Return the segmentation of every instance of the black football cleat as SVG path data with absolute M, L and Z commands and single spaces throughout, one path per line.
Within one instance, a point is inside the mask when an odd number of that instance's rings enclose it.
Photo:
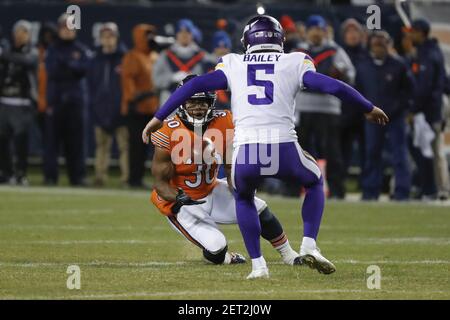
M 246 258 L 242 255 L 238 253 L 236 253 L 230 252 L 231 260 L 230 259 L 230 264 L 241 264 L 246 263 Z

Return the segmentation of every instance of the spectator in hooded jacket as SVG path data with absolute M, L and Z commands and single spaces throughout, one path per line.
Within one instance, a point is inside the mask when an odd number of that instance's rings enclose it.
M 12 34 L 12 43 L 9 49 L 5 44 L 0 47 L 0 168 L 0 180 L 4 182 L 9 182 L 13 184 L 28 185 L 28 181 L 26 177 L 27 169 L 28 144 L 29 130 L 33 122 L 36 102 L 37 90 L 36 77 L 38 58 L 36 49 L 32 47 L 30 42 L 31 36 L 31 23 L 25 20 L 19 20 L 14 24 Z M 15 153 L 15 165 L 13 165 L 13 159 L 10 147 L 13 142 Z
M 47 103 L 45 125 L 44 150 L 44 176 L 46 184 L 51 185 L 58 184 L 58 157 L 61 147 L 64 155 L 70 184 L 74 186 L 85 185 L 85 150 L 84 145 L 87 96 L 86 76 L 89 64 L 89 50 L 76 39 L 77 34 L 75 29 L 70 29 L 67 24 L 68 14 L 63 14 L 58 20 L 58 37 L 54 44 L 50 45 L 47 50 L 46 60 L 47 80 Z
M 415 47 L 415 51 L 410 57 L 410 65 L 416 80 L 417 86 L 415 93 L 415 106 L 414 113 L 423 113 L 427 122 L 431 127 L 435 134 L 435 138 L 432 142 L 433 155 L 432 162 L 432 166 L 429 165 L 430 160 L 426 159 L 419 154 L 415 158 L 424 185 L 421 194 L 427 198 L 434 198 L 437 190 L 437 197 L 442 200 L 448 199 L 450 191 L 450 184 L 448 164 L 443 149 L 443 96 L 446 78 L 444 57 L 436 39 L 430 37 L 431 28 L 429 22 L 423 19 L 418 19 L 413 21 L 410 36 Z M 432 185 L 433 176 L 435 181 L 435 188 L 425 187 Z
M 180 81 L 190 74 L 204 74 L 207 70 L 207 65 L 210 61 L 206 52 L 195 43 L 194 37 L 197 33 L 197 29 L 191 20 L 187 19 L 180 19 L 176 25 L 176 42 L 167 49 L 162 52 L 155 65 L 153 72 L 153 77 L 155 85 L 161 92 L 160 98 L 162 103 L 166 100 L 171 92 L 175 90 Z
M 123 186 L 127 185 L 129 176 L 128 147 L 129 141 L 128 130 L 124 118 L 120 111 L 121 107 L 122 90 L 121 85 L 121 67 L 123 55 L 125 54 L 125 49 L 119 42 L 119 31 L 117 25 L 111 21 L 103 24 L 100 30 L 100 46 L 92 60 L 88 76 L 88 82 L 89 86 L 91 111 L 93 115 L 95 130 L 95 140 L 96 144 L 95 155 L 95 175 L 94 186 L 103 186 L 106 182 L 113 138 L 117 139 L 116 140 L 119 152 L 119 162 L 121 173 L 121 182 Z
M 380 106 L 390 119 L 389 123 L 383 128 L 365 123 L 365 139 L 366 143 L 365 154 L 365 164 L 362 173 L 363 200 L 377 200 L 381 192 L 383 173 L 383 163 L 382 155 L 385 143 L 390 146 L 391 162 L 393 168 L 395 180 L 395 186 L 392 199 L 401 201 L 409 198 L 411 179 L 410 167 L 408 155 L 408 146 L 406 130 L 406 118 L 413 105 L 413 99 L 412 94 L 415 88 L 413 76 L 408 67 L 402 59 L 389 53 L 391 41 L 386 31 L 376 30 L 369 37 L 368 46 L 370 55 L 360 67 L 361 75 L 358 79 L 357 85 L 360 92 L 375 104 Z
M 132 30 L 133 35 L 134 47 L 125 54 L 122 63 L 122 97 L 121 112 L 127 119 L 127 123 L 129 138 L 129 185 L 136 188 L 145 187 L 143 180 L 145 172 L 145 162 L 148 157 L 149 147 L 141 142 L 140 138 L 142 129 L 151 118 L 158 108 L 159 99 L 154 92 L 154 83 L 151 76 L 158 54 L 150 47 L 149 43 L 151 39 L 155 34 L 155 27 L 148 24 L 138 24 Z

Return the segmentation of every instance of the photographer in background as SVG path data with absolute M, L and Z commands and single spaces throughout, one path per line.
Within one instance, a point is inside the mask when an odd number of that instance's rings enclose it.
M 148 146 L 142 143 L 140 138 L 142 129 L 151 118 L 158 108 L 159 101 L 158 97 L 154 94 L 154 86 L 151 75 L 158 55 L 156 51 L 153 47 L 154 43 L 152 40 L 156 30 L 154 26 L 147 24 L 139 24 L 134 27 L 133 32 L 134 47 L 124 55 L 122 62 L 122 93 L 121 114 L 127 117 L 127 122 L 129 137 L 129 186 L 136 188 L 140 188 L 145 187 L 143 180 L 145 172 L 145 162 L 148 157 Z
M 9 49 L 4 40 L 0 48 L 0 161 L 0 181 L 24 186 L 28 185 L 28 181 L 26 177 L 27 166 L 29 129 L 33 122 L 35 110 L 37 92 L 36 77 L 38 58 L 37 50 L 31 47 L 30 41 L 31 31 L 31 23 L 25 20 L 19 20 L 14 24 L 12 32 L 12 43 Z M 13 159 L 11 151 L 11 141 L 14 145 L 15 157 L 15 165 L 13 165 Z

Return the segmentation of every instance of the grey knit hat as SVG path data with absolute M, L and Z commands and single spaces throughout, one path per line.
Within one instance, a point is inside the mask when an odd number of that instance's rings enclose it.
M 12 30 L 13 34 L 14 33 L 19 29 L 22 28 L 26 30 L 27 32 L 31 32 L 32 26 L 32 25 L 29 21 L 21 19 L 14 23 Z

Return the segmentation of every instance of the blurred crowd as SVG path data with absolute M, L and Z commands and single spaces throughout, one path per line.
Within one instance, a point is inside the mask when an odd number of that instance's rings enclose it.
M 58 158 L 63 155 L 70 184 L 74 186 L 87 186 L 85 133 L 87 111 L 92 121 L 95 139 L 95 173 L 90 184 L 101 187 L 107 182 L 112 146 L 117 145 L 122 187 L 149 187 L 144 184 L 145 161 L 151 158 L 152 147 L 141 143 L 141 130 L 182 79 L 191 73 L 202 74 L 213 70 L 220 57 L 232 51 L 239 52 L 226 28 L 226 21 L 219 20 L 210 44 L 205 49 L 201 30 L 190 19 L 181 19 L 175 25 L 174 38 L 161 36 L 152 24 L 137 24 L 132 31 L 133 47 L 129 49 L 123 44 L 117 24 L 113 22 L 101 23 L 93 49 L 77 40 L 77 31 L 67 28 L 68 15 L 63 14 L 56 23 L 47 23 L 41 26 L 37 43 L 31 41 L 31 22 L 24 20 L 16 21 L 9 36 L 0 37 L 0 183 L 28 185 L 27 168 L 30 127 L 37 122 L 43 136 L 43 180 L 46 185 L 58 185 Z M 285 52 L 302 51 L 312 57 L 319 72 L 350 84 L 387 113 L 391 120 L 385 128 L 365 122 L 363 114 L 332 96 L 305 91 L 297 97 L 296 106 L 298 136 L 302 147 L 317 159 L 326 176 L 328 197 L 342 200 L 346 194 L 346 181 L 350 166 L 360 168 L 358 182 L 364 200 L 377 200 L 387 183 L 391 199 L 401 201 L 413 198 L 446 200 L 449 196 L 450 189 L 448 164 L 444 152 L 443 132 L 445 128 L 444 96 L 449 93 L 449 80 L 446 74 L 444 58 L 437 41 L 430 36 L 430 23 L 423 19 L 414 20 L 411 28 L 403 30 L 401 41 L 396 45 L 385 30 L 369 31 L 355 19 L 346 19 L 336 31 L 322 15 L 312 15 L 302 22 L 285 15 L 279 18 L 286 34 Z M 265 190 L 286 195 L 298 195 L 296 188 L 273 181 L 266 181 Z M 229 92 L 217 92 L 216 108 L 229 108 Z M 385 168 L 391 168 L 390 182 L 385 181 Z

